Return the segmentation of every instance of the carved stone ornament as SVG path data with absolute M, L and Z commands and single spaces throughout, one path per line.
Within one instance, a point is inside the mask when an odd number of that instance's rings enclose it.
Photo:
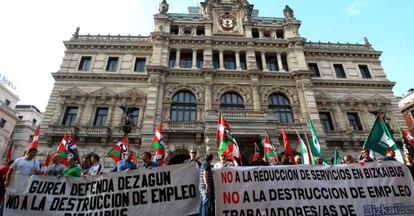
M 295 20 L 297 19 L 294 17 L 294 11 L 287 5 L 286 5 L 284 10 L 283 11 L 284 15 L 286 19 L 286 20 L 290 21 Z
M 167 13 L 169 9 L 169 4 L 165 1 L 167 0 L 163 0 L 159 5 L 159 13 L 162 14 L 167 14 Z
M 220 25 L 222 27 L 223 31 L 234 31 L 234 30 L 237 25 L 237 19 L 236 15 L 228 13 L 225 13 L 221 15 L 219 19 Z

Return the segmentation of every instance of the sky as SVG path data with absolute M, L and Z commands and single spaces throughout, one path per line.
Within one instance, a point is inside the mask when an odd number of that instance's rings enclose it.
M 147 35 L 154 30 L 153 15 L 157 13 L 160 0 L 9 0 L 0 1 L 0 74 L 4 75 L 17 87 L 14 91 L 20 98 L 19 104 L 32 104 L 44 112 L 54 83 L 51 73 L 58 71 L 62 62 L 65 49 L 62 41 L 70 39 L 76 28 L 80 26 L 80 34 Z M 249 3 L 255 5 L 255 9 L 259 9 L 259 16 L 276 17 L 283 17 L 283 8 L 288 4 L 294 11 L 296 18 L 302 21 L 300 35 L 310 41 L 354 43 L 363 43 L 363 37 L 367 37 L 375 49 L 383 52 L 380 59 L 388 78 L 397 83 L 393 89 L 396 96 L 401 96 L 409 89 L 414 87 L 409 78 L 413 72 L 414 50 L 413 36 L 414 0 L 250 0 Z M 167 0 L 170 6 L 169 12 L 180 13 L 187 13 L 187 7 L 197 5 L 198 0 Z

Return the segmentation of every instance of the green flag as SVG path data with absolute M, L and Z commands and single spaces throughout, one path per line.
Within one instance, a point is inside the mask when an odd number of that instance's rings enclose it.
M 308 142 L 309 148 L 312 154 L 314 160 L 318 157 L 322 158 L 322 159 L 324 162 L 324 164 L 329 164 L 328 162 L 323 155 L 319 140 L 315 129 L 313 124 L 311 120 L 308 117 L 308 123 L 311 133 L 311 140 Z
M 390 133 L 384 121 L 378 116 L 377 117 L 371 130 L 364 144 L 364 149 L 368 149 L 378 153 L 384 156 L 386 155 L 386 149 L 390 147 L 394 149 L 395 153 L 395 159 L 396 159 L 400 162 L 404 163 L 403 158 L 399 149 L 396 143 Z
M 337 148 L 335 148 L 334 157 L 333 165 L 336 165 L 341 163 L 341 161 L 339 153 Z

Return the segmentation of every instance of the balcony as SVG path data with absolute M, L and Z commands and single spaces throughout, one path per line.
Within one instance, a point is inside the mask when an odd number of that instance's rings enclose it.
M 90 137 L 107 137 L 111 135 L 111 129 L 108 127 L 104 127 L 86 126 L 81 126 L 79 130 L 78 136 L 83 137 L 81 136 Z
M 163 128 L 165 128 L 165 131 L 174 132 L 182 131 L 189 132 L 200 132 L 204 131 L 204 122 L 198 121 L 185 121 L 179 122 L 181 121 L 177 121 L 175 122 L 171 121 L 169 122 L 163 122 Z
M 62 136 L 66 133 L 70 133 L 72 130 L 72 132 L 77 131 L 77 128 L 73 126 L 69 126 L 55 125 L 49 125 L 49 127 L 47 131 L 45 133 L 46 136 Z
M 222 110 L 223 114 L 226 120 L 236 120 L 234 121 L 241 120 L 252 120 L 257 121 L 270 120 L 277 121 L 277 119 L 274 113 L 272 112 L 265 111 L 247 110 Z M 215 110 L 211 110 L 207 112 L 208 118 L 209 119 L 218 119 L 218 112 L 214 111 Z
M 308 127 L 306 123 L 278 123 L 277 126 L 278 130 L 279 128 L 283 128 L 286 132 L 296 133 L 297 130 L 300 134 L 303 130 L 304 131 L 308 132 L 309 131 Z

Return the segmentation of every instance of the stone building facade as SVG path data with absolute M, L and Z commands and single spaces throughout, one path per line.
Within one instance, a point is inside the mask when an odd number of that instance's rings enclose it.
M 296 130 L 302 134 L 309 131 L 307 119 L 311 119 L 314 123 L 325 153 L 328 157 L 336 146 L 343 153 L 357 154 L 374 121 L 374 117 L 369 111 L 381 109 L 387 111 L 394 129 L 404 122 L 398 108 L 398 102 L 392 91 L 394 83 L 388 80 L 379 60 L 381 52 L 374 49 L 366 38 L 363 44 L 335 43 L 316 43 L 308 41 L 298 33 L 302 22 L 296 18 L 293 10 L 287 6 L 283 11 L 284 18 L 261 17 L 247 0 L 209 0 L 202 3 L 199 8 L 190 8 L 190 13 L 168 13 L 169 4 L 165 0 L 160 3 L 159 13 L 154 15 L 155 29 L 149 36 L 80 35 L 78 28 L 70 40 L 64 42 L 66 49 L 64 59 L 59 71 L 53 73 L 55 82 L 41 126 L 41 142 L 48 148 L 56 148 L 65 132 L 72 131 L 77 135 L 80 150 L 84 153 L 93 151 L 103 155 L 113 145 L 112 140 L 120 136 L 119 127 L 124 124 L 124 115 L 119 106 L 125 105 L 135 108 L 133 113 L 135 125 L 129 137 L 131 145 L 141 152 L 150 149 L 151 140 L 157 124 L 162 124 L 170 164 L 183 160 L 189 146 L 197 147 L 201 154 L 214 151 L 218 111 L 223 110 L 233 132 L 237 138 L 244 158 L 248 160 L 253 156 L 253 142 L 260 142 L 267 128 L 274 142 L 281 138 L 277 130 L 284 127 L 294 148 L 297 144 Z
M 18 120 L 15 109 L 16 105 L 20 98 L 2 83 L 0 83 L 0 160 L 2 163 L 4 154 L 11 142 L 10 142 L 13 132 L 15 125 Z
M 407 94 L 402 97 L 399 103 L 399 107 L 401 111 L 406 124 L 406 125 L 411 132 L 414 133 L 414 89 L 410 89 Z

